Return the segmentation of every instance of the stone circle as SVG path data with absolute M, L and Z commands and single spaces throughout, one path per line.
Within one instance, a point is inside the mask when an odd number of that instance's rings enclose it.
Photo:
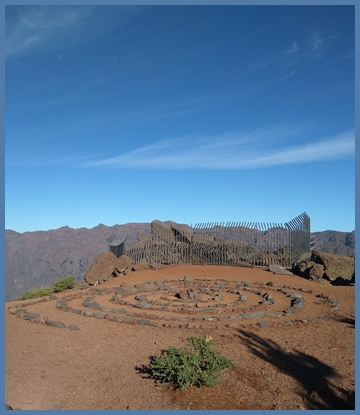
M 312 290 L 306 290 L 288 285 L 282 287 L 275 281 L 250 283 L 220 279 L 192 279 L 187 276 L 183 278 L 167 280 L 155 280 L 134 284 L 121 284 L 117 287 L 109 288 L 94 287 L 86 292 L 75 291 L 64 297 L 51 296 L 47 299 L 43 298 L 9 307 L 9 312 L 30 321 L 45 322 L 48 326 L 78 330 L 77 326 L 41 319 L 38 313 L 31 313 L 25 308 L 42 301 L 53 301 L 55 307 L 64 312 L 78 314 L 87 317 L 107 320 L 112 322 L 171 328 L 233 328 L 254 325 L 263 328 L 279 325 L 290 325 L 296 322 L 311 322 L 310 318 L 297 318 L 297 312 L 306 310 L 306 301 L 314 301 L 314 294 Z M 326 299 L 331 305 L 333 311 L 337 312 L 341 304 L 336 299 Z

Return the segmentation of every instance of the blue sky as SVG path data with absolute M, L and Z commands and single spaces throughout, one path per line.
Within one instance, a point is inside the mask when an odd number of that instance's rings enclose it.
M 355 227 L 355 19 L 354 6 L 7 6 L 6 11 L 5 126 L 5 228 L 20 232 L 53 229 L 63 226 L 91 228 L 101 223 L 109 226 L 131 222 L 150 222 L 155 219 L 172 220 L 179 223 L 248 221 L 285 223 L 304 211 L 311 217 L 311 231 L 352 231 Z

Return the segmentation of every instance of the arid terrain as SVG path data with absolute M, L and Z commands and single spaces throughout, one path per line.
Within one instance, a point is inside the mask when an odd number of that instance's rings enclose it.
M 48 286 L 58 279 L 70 274 L 80 283 L 90 266 L 100 254 L 109 251 L 109 240 L 116 237 L 121 239 L 127 236 L 137 234 L 151 235 L 151 223 L 129 223 L 122 225 L 106 226 L 102 224 L 90 229 L 85 228 L 73 229 L 66 226 L 58 229 L 51 230 L 20 233 L 10 230 L 5 230 L 5 261 L 6 267 L 5 272 L 6 288 L 5 295 L 6 301 L 13 301 L 23 292 L 33 288 Z M 354 255 L 355 247 L 355 231 L 350 232 L 324 231 L 313 233 L 316 249 L 330 254 Z M 175 224 L 175 222 L 167 221 L 166 224 Z
M 53 297 L 20 302 L 16 301 L 6 303 L 6 403 L 14 409 L 82 409 L 111 410 L 138 409 L 147 410 L 182 409 L 354 409 L 355 369 L 355 285 L 333 286 L 326 280 L 322 284 L 293 275 L 276 275 L 264 269 L 214 266 L 174 266 L 153 270 L 139 271 L 115 278 L 95 287 L 63 291 Z M 188 336 L 198 336 L 209 334 L 218 344 L 222 354 L 235 362 L 234 368 L 223 371 L 223 380 L 218 387 L 190 388 L 180 392 L 169 386 L 158 385 L 147 372 L 150 356 L 156 356 L 170 346 L 179 347 L 186 344 Z M 297 298 L 302 298 L 303 306 L 285 313 Z M 145 299 L 151 307 L 139 306 L 139 299 Z

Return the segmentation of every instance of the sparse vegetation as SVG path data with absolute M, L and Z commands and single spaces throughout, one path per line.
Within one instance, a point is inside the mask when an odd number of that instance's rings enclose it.
M 332 299 L 331 299 L 328 297 L 324 298 L 323 298 L 318 301 L 317 304 L 322 305 L 327 304 L 331 304 L 333 303 Z
M 66 289 L 70 289 L 74 287 L 75 283 L 75 277 L 69 274 L 62 278 L 56 281 L 52 284 L 52 288 L 54 292 L 60 292 Z
M 50 295 L 53 291 L 51 287 L 43 287 L 41 288 L 37 288 L 29 290 L 21 294 L 17 299 L 18 300 L 25 300 L 42 297 Z
M 180 389 L 185 389 L 191 386 L 196 386 L 200 387 L 207 386 L 214 386 L 218 385 L 221 379 L 220 372 L 224 369 L 232 367 L 234 363 L 232 360 L 221 356 L 220 351 L 215 348 L 215 343 L 212 338 L 206 335 L 201 337 L 189 337 L 188 340 L 190 347 L 185 347 L 178 349 L 174 347 L 170 347 L 163 352 L 161 356 L 151 358 L 150 370 L 153 377 L 164 384 L 173 383 Z
M 71 275 L 68 275 L 58 280 L 53 283 L 51 287 L 44 287 L 32 289 L 25 292 L 20 295 L 16 300 L 25 300 L 42 297 L 50 295 L 54 292 L 58 293 L 66 289 L 72 289 L 75 285 L 75 277 Z

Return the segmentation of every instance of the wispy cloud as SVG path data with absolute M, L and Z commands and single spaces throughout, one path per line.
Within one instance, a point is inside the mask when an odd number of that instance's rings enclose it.
M 91 157 L 85 156 L 66 156 L 57 158 L 50 156 L 39 157 L 29 158 L 24 158 L 12 156 L 5 157 L 5 165 L 8 166 L 15 166 L 13 167 L 19 166 L 23 167 L 28 166 L 44 166 L 48 165 L 52 166 L 57 165 L 61 166 L 62 165 L 73 165 L 84 162 L 84 161 L 89 159 Z
M 355 146 L 355 136 L 354 131 L 342 133 L 335 137 L 331 137 L 301 145 L 286 145 L 291 139 L 291 130 L 274 128 L 267 130 L 259 130 L 249 134 L 225 134 L 220 136 L 200 137 L 181 137 L 154 143 L 119 156 L 82 163 L 84 167 L 133 168 L 162 169 L 216 169 L 220 170 L 262 168 L 277 165 L 304 163 L 337 159 L 354 154 Z
M 97 114 L 97 118 L 87 118 L 83 120 L 79 120 L 79 124 L 84 125 L 100 125 L 103 123 L 114 125 L 129 125 L 153 122 L 162 119 L 177 117 L 202 111 L 231 102 L 246 95 L 280 82 L 294 75 L 296 71 L 292 71 L 280 77 L 272 79 L 249 88 L 245 88 L 234 93 L 229 94 L 224 91 L 213 92 L 202 96 L 198 96 L 187 100 L 180 100 L 176 101 L 173 96 L 170 100 L 165 100 L 158 102 L 152 102 L 148 104 L 137 105 L 136 108 L 118 111 L 114 113 L 112 108 L 106 109 L 102 115 Z
M 17 57 L 29 52 L 39 50 L 48 52 L 49 48 L 61 60 L 63 56 L 56 51 L 63 47 L 69 47 L 92 41 L 106 31 L 128 24 L 134 16 L 142 12 L 142 7 L 133 8 L 126 6 L 113 8 L 111 14 L 107 7 L 91 6 L 6 6 L 5 23 L 5 53 L 7 58 Z
M 285 49 L 272 56 L 262 59 L 252 64 L 250 69 L 263 69 L 272 66 L 276 66 L 280 69 L 284 69 L 294 67 L 305 61 L 321 58 L 323 55 L 324 51 L 330 47 L 330 41 L 337 37 L 333 35 L 326 37 L 324 37 L 320 31 L 314 31 L 309 34 L 308 38 L 303 40 L 302 42 L 294 41 Z
M 6 9 L 6 33 L 5 37 L 6 41 L 6 57 L 17 56 L 27 51 L 36 49 L 54 41 L 61 31 L 64 35 L 70 34 L 74 35 L 85 16 L 84 10 L 77 7 L 37 6 L 27 6 L 23 7 L 15 6 L 8 6 Z

